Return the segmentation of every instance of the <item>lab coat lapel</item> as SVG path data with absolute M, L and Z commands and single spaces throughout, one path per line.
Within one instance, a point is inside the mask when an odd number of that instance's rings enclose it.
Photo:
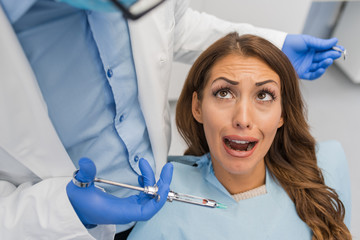
M 158 178 L 162 167 L 166 162 L 170 141 L 170 117 L 168 109 L 168 88 L 170 76 L 170 72 L 172 59 L 172 45 L 169 39 L 172 32 L 165 28 L 170 24 L 165 24 L 167 20 L 162 16 L 168 16 L 161 11 L 166 11 L 166 5 L 164 4 L 142 18 L 136 21 L 129 21 L 129 28 L 138 83 L 139 102 L 147 125 L 152 148 L 156 164 L 156 175 Z
M 48 116 L 46 106 L 34 75 L 14 32 L 5 15 L 0 6 L 0 72 L 1 76 L 0 99 L 0 111 L 2 116 L 0 118 L 0 147 L 12 157 L 20 162 L 41 178 L 45 178 L 57 176 L 68 176 L 74 170 L 74 166 L 66 152 Z

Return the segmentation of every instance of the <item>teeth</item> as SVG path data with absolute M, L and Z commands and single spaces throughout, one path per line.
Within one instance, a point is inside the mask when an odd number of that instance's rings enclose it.
M 251 151 L 249 150 L 253 149 L 257 142 L 246 141 L 238 140 L 232 140 L 225 138 L 225 143 L 228 147 L 237 151 Z M 241 145 L 246 145 L 248 146 L 244 149 L 245 146 L 241 147 L 242 146 L 237 146 L 234 144 Z
M 247 150 L 248 151 L 249 151 L 256 145 L 254 144 L 256 143 L 252 142 L 248 145 Z
M 239 144 L 248 144 L 249 142 L 250 141 L 245 141 L 235 140 L 231 140 L 231 141 L 236 143 Z

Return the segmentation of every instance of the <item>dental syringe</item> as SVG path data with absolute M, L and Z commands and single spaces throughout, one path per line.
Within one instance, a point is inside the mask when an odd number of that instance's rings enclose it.
M 175 200 L 176 201 L 207 207 L 224 209 L 228 207 L 227 206 L 213 200 L 196 196 L 173 192 L 175 191 L 169 191 L 167 198 L 167 201 L 171 202 Z M 93 182 L 96 182 L 112 185 L 139 191 L 143 192 L 146 194 L 151 195 L 159 201 L 161 196 L 156 192 L 158 192 L 158 188 L 156 185 L 152 186 L 139 187 L 123 183 L 116 182 L 99 178 L 95 178 Z M 88 182 L 84 183 L 79 181 L 75 178 L 78 171 L 77 169 L 73 174 L 73 178 L 72 180 L 75 185 L 79 187 L 89 187 L 92 182 Z

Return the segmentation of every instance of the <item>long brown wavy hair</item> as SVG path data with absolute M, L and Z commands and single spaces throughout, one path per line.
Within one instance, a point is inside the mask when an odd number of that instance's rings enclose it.
M 231 33 L 218 40 L 200 55 L 191 68 L 186 80 L 176 107 L 176 123 L 178 130 L 189 147 L 184 154 L 200 156 L 210 151 L 205 136 L 203 126 L 194 119 L 191 108 L 193 91 L 197 91 L 198 99 L 202 99 L 203 90 L 208 80 L 213 65 L 218 61 L 226 56 L 234 54 L 246 57 L 254 57 L 263 61 L 280 76 L 281 82 L 282 116 L 285 123 L 278 130 L 271 146 L 265 157 L 265 163 L 270 173 L 281 185 L 295 204 L 297 213 L 302 220 L 310 227 L 313 233 L 313 239 L 352 239 L 350 232 L 344 223 L 345 209 L 335 190 L 325 185 L 322 173 L 317 164 L 315 141 L 310 133 L 306 118 L 305 109 L 299 87 L 299 82 L 295 70 L 285 54 L 267 40 L 253 35 L 246 35 L 240 36 L 236 33 Z

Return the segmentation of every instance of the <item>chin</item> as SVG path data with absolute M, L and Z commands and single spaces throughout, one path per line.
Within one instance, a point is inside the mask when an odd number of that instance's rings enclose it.
M 236 175 L 242 175 L 251 173 L 255 168 L 255 164 L 242 160 L 236 163 L 232 162 L 227 164 L 220 163 L 221 167 L 226 171 L 231 174 Z M 234 161 L 233 159 L 232 161 Z
M 255 154 L 250 157 L 245 158 L 241 158 L 230 156 L 226 154 L 219 159 L 223 159 L 223 161 L 218 161 L 219 165 L 227 172 L 234 175 L 247 175 L 252 173 L 256 171 L 260 166 L 263 161 L 264 158 L 258 157 L 258 154 Z

